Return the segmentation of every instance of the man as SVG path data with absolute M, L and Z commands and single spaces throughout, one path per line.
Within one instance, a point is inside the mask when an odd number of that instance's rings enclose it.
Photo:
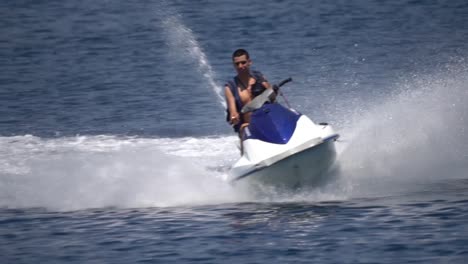
M 236 132 L 238 132 L 242 142 L 242 136 L 243 130 L 248 124 L 250 120 L 250 113 L 241 114 L 241 110 L 244 105 L 250 102 L 253 98 L 261 93 L 266 89 L 271 89 L 271 86 L 262 74 L 257 71 L 251 71 L 250 69 L 252 62 L 247 51 L 243 49 L 237 49 L 232 56 L 233 65 L 236 70 L 237 74 L 233 79 L 226 84 L 225 89 L 225 94 L 227 105 L 227 120 L 233 127 Z

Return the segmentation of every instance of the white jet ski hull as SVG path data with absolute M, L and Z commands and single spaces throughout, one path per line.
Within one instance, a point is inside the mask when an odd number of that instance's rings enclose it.
M 291 189 L 306 186 L 312 186 L 318 183 L 326 172 L 330 170 L 335 162 L 336 158 L 336 151 L 333 137 L 314 146 L 301 151 L 278 161 L 269 166 L 252 171 L 235 179 L 235 181 L 245 181 L 250 183 Z
M 242 113 L 251 112 L 249 125 L 243 130 L 242 145 L 243 152 L 241 158 L 234 164 L 229 172 L 230 182 L 235 183 L 256 182 L 263 186 L 295 188 L 311 184 L 317 183 L 326 172 L 331 169 L 336 159 L 335 142 L 339 136 L 327 123 L 316 124 L 306 116 L 299 113 L 291 108 L 287 108 L 276 102 L 272 102 L 275 94 L 272 89 L 266 89 L 263 93 L 256 97 L 249 103 L 242 108 Z M 285 83 L 292 80 L 288 79 L 279 84 L 276 90 Z

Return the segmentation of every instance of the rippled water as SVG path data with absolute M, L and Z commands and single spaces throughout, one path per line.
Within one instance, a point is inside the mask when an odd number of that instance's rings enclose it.
M 393 1 L 389 3 L 370 1 L 327 2 L 323 1 L 263 1 L 198 1 L 5 1 L 1 2 L 0 68 L 0 263 L 138 263 L 142 262 L 259 263 L 465 263 L 467 258 L 467 154 L 468 48 L 468 4 L 463 1 Z M 330 122 L 340 134 L 338 173 L 321 185 L 288 192 L 272 191 L 260 194 L 227 183 L 225 179 L 228 168 L 238 157 L 236 137 L 224 120 L 222 86 L 234 73 L 230 60 L 231 52 L 241 46 L 249 50 L 256 69 L 261 70 L 273 83 L 291 75 L 294 81 L 282 90 L 295 108 L 318 122 Z

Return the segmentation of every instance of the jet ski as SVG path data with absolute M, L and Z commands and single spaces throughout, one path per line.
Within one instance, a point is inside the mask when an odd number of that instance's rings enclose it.
M 316 124 L 306 116 L 289 107 L 284 106 L 276 101 L 276 95 L 281 93 L 278 88 L 293 80 L 289 77 L 271 89 L 267 89 L 242 108 L 241 113 L 252 112 L 249 125 L 244 129 L 242 139 L 242 156 L 231 168 L 229 172 L 229 178 L 232 183 L 247 182 L 254 182 L 263 185 L 270 185 L 274 187 L 296 188 L 316 183 L 335 164 L 336 156 L 335 141 L 340 137 L 327 122 Z

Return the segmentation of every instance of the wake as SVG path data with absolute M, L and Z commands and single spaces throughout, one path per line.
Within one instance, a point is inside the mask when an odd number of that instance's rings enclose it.
M 241 201 L 243 196 L 224 181 L 222 169 L 213 170 L 213 158 L 227 152 L 224 146 L 231 140 L 224 138 L 190 138 L 174 139 L 122 138 L 111 136 L 86 136 L 52 139 L 43 139 L 32 136 L 0 137 L 0 160 L 4 161 L 0 165 L 0 207 L 11 208 L 23 208 L 40 207 L 52 210 L 76 210 L 88 208 L 117 207 L 125 208 L 134 207 L 160 207 L 220 203 Z M 222 162 L 215 165 L 222 168 Z M 207 146 L 214 146 L 207 150 Z

